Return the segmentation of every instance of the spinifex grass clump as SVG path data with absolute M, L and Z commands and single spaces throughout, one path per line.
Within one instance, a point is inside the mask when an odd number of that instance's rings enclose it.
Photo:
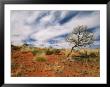
M 44 62 L 48 60 L 44 57 L 37 57 L 33 60 L 40 62 Z
M 33 50 L 32 53 L 33 55 L 40 54 L 43 52 L 40 50 Z
M 47 59 L 45 55 L 45 53 L 41 53 L 40 55 L 36 55 L 33 59 L 34 61 L 43 62 L 47 61 Z

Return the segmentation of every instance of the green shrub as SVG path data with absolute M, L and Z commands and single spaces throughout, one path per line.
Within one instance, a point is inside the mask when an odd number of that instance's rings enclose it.
M 54 53 L 53 50 L 47 50 L 46 53 L 46 55 L 52 55 Z
M 80 52 L 80 57 L 83 58 L 88 58 L 89 56 L 87 53 L 87 51 L 83 52 Z
M 18 46 L 11 45 L 11 49 L 14 50 L 20 50 L 21 48 L 22 47 Z
M 55 54 L 59 54 L 61 52 L 60 49 L 55 49 L 53 50 Z
M 50 49 L 46 50 L 46 55 L 59 54 L 61 52 L 60 49 Z
M 32 53 L 33 55 L 40 54 L 43 52 L 40 50 L 33 50 Z
M 80 52 L 80 56 L 78 57 L 85 58 L 92 58 L 90 57 L 94 58 L 92 57 L 98 57 L 98 53 L 94 51 L 89 52 L 87 51 L 83 52 Z
M 36 55 L 38 51 L 34 50 L 32 52 L 33 55 Z
M 97 54 L 95 52 L 91 52 L 89 55 L 89 57 L 97 57 Z
M 47 60 L 47 59 L 43 57 L 39 57 L 35 58 L 35 61 L 42 62 L 48 61 Z

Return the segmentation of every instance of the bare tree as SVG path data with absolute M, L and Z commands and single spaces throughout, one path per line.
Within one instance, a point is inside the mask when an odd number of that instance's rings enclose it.
M 66 40 L 68 42 L 72 44 L 73 45 L 70 52 L 67 56 L 68 58 L 69 56 L 72 52 L 75 47 L 84 47 L 88 46 L 94 42 L 94 34 L 91 32 L 87 30 L 87 26 L 83 25 L 79 26 L 76 26 L 78 27 L 74 28 L 72 32 L 67 35 Z

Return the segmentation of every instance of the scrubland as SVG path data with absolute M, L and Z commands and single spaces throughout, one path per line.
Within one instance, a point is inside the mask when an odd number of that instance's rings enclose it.
M 95 49 L 87 49 L 73 50 L 73 51 L 69 57 L 67 57 L 67 56 L 71 49 L 58 49 L 50 47 L 51 48 L 41 48 L 37 47 L 21 46 L 17 46 L 11 45 L 11 76 L 14 77 L 99 77 L 100 75 L 100 50 L 99 48 Z

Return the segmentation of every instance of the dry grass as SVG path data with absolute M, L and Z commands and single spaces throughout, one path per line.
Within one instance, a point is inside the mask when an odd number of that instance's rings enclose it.
M 32 48 L 24 46 L 26 47 L 20 47 L 12 48 L 12 54 L 11 52 L 12 58 L 11 70 L 12 76 L 20 77 L 23 76 L 40 76 L 61 77 L 68 77 L 66 76 L 73 77 L 86 77 L 90 76 L 91 77 L 96 76 L 94 77 L 100 76 L 100 49 L 81 49 L 77 51 L 74 50 L 71 55 L 70 55 L 68 59 L 67 56 L 70 51 L 70 49 L 64 49 L 46 48 L 38 48 L 34 47 Z M 49 54 L 50 50 L 52 53 Z M 21 64 L 22 66 L 22 67 L 20 66 Z

